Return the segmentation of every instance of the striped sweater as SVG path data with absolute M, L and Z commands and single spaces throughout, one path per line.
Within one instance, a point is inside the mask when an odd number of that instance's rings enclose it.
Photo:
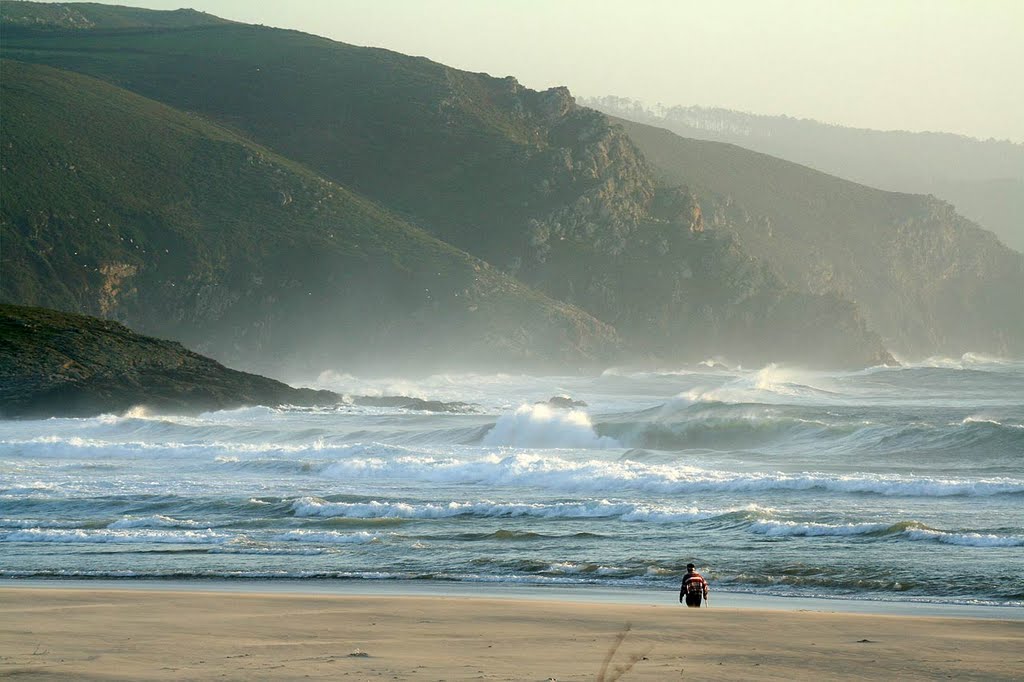
M 684 575 L 680 592 L 680 601 L 687 594 L 701 594 L 706 598 L 708 591 L 708 584 L 702 575 L 695 571 Z

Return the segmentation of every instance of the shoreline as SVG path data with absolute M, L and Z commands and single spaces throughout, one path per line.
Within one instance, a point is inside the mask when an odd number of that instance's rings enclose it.
M 499 599 L 649 606 L 671 606 L 678 603 L 678 589 L 629 588 L 583 584 L 573 586 L 484 582 L 373 580 L 311 580 L 284 578 L 264 579 L 241 578 L 237 579 L 200 578 L 194 579 L 133 578 L 2 578 L 0 589 L 47 589 L 200 592 L 265 595 L 313 595 L 363 597 L 426 597 Z M 886 616 L 959 618 L 1024 621 L 1024 608 L 1014 605 L 975 604 L 929 601 L 891 600 L 876 598 L 779 596 L 717 590 L 712 586 L 710 608 L 768 611 L 837 613 Z
M 0 585 L 0 675 L 32 679 L 285 679 L 526 680 L 617 679 L 660 680 L 687 677 L 722 679 L 931 679 L 948 676 L 1016 680 L 1024 660 L 1024 623 L 1015 620 L 879 615 L 729 608 L 691 609 L 673 605 L 458 596 L 357 595 L 190 590 L 9 587 Z

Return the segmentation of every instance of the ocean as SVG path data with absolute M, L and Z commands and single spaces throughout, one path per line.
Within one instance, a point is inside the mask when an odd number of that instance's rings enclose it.
M 1024 362 L 971 355 L 851 372 L 822 372 L 775 366 L 745 369 L 713 362 L 661 371 L 608 370 L 591 376 L 439 375 L 421 379 L 368 379 L 328 370 L 311 384 L 353 396 L 410 396 L 442 403 L 425 406 L 446 411 L 350 404 L 319 408 L 248 408 L 187 416 L 151 415 L 141 409 L 92 419 L 0 420 L 0 579 L 235 581 L 300 581 L 304 584 L 474 585 L 593 586 L 618 590 L 677 590 L 686 563 L 694 562 L 711 583 L 713 593 L 1017 607 L 1024 606 Z M 551 405 L 553 396 L 567 396 L 583 405 Z

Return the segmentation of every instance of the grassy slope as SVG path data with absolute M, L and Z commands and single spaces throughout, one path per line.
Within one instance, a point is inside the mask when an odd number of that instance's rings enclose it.
M 108 320 L 40 308 L 0 305 L 0 416 L 88 416 L 109 412 L 121 412 L 136 406 L 179 412 L 229 408 L 245 405 L 332 404 L 341 397 L 327 391 L 296 389 L 271 379 L 226 368 L 219 363 L 185 349 L 180 344 L 137 334 L 120 324 Z
M 905 352 L 960 352 L 975 350 L 1013 354 L 1024 353 L 1024 312 L 1017 299 L 1024 288 L 1024 257 L 1001 244 L 995 236 L 957 215 L 948 205 L 926 196 L 885 192 L 830 176 L 802 166 L 728 144 L 687 139 L 651 126 L 622 121 L 623 127 L 668 182 L 687 183 L 724 199 L 707 210 L 729 224 L 752 252 L 765 255 L 791 282 L 808 291 L 836 291 L 860 303 L 870 323 L 894 347 Z
M 500 224 L 508 212 L 519 218 L 524 190 L 521 169 L 528 153 L 548 143 L 529 114 L 530 104 L 520 99 L 523 89 L 512 81 L 487 78 L 384 50 L 360 48 L 297 32 L 245 25 L 197 27 L 178 30 L 97 30 L 23 36 L 8 25 L 4 38 L 5 55 L 87 73 L 183 110 L 201 112 L 351 188 L 431 227 L 437 234 L 461 246 L 485 247 L 473 250 L 489 260 L 509 247 Z
M 506 362 L 581 362 L 609 355 L 617 344 L 614 331 L 580 311 L 540 295 L 464 253 L 393 217 L 368 201 L 218 126 L 90 78 L 49 68 L 4 61 L 2 65 L 3 200 L 0 215 L 3 238 L 2 300 L 115 316 L 146 332 L 177 338 L 221 357 L 253 361 L 273 355 L 274 365 L 386 357 L 390 352 L 437 362 L 449 357 Z
M 234 25 L 167 31 L 89 31 L 51 35 L 7 29 L 3 44 L 6 55 L 86 72 L 187 110 L 199 111 L 371 197 L 454 244 L 517 274 L 521 279 L 615 324 L 637 347 L 672 357 L 697 359 L 716 352 L 735 355 L 746 361 L 811 359 L 816 363 L 868 364 L 883 356 L 878 340 L 867 332 L 852 306 L 840 305 L 832 314 L 801 321 L 798 309 L 825 310 L 834 302 L 790 293 L 733 244 L 691 233 L 689 214 L 652 217 L 657 194 L 650 171 L 631 143 L 600 114 L 575 107 L 566 90 L 535 93 L 512 81 L 458 71 L 429 61 L 383 50 L 359 48 L 291 31 Z M 780 330 L 783 316 L 795 326 Z M 707 277 L 695 281 L 693 272 L 702 271 Z M 781 305 L 790 314 L 774 315 Z

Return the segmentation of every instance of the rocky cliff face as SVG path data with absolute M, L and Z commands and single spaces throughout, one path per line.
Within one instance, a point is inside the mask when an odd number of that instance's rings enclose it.
M 39 308 L 0 305 L 0 417 L 93 416 L 104 413 L 121 413 L 135 406 L 161 412 L 188 413 L 250 405 L 329 405 L 339 402 L 341 397 L 331 392 L 295 388 L 271 379 L 226 368 L 219 363 L 185 349 L 180 344 L 135 334 L 124 326 L 111 321 Z
M 879 332 L 891 350 L 910 357 L 978 351 L 1010 356 L 1024 354 L 1024 307 L 1014 300 L 1024 288 L 1024 256 L 1002 245 L 996 237 L 956 213 L 952 206 L 928 196 L 891 193 L 852 183 L 800 166 L 731 145 L 681 138 L 667 131 L 633 123 L 623 125 L 667 183 L 689 183 L 699 189 L 705 223 L 716 232 L 732 232 L 748 250 L 762 255 L 789 285 L 807 293 L 837 295 L 855 301 L 871 328 Z
M 507 267 L 520 278 L 556 298 L 575 304 L 617 327 L 633 348 L 655 357 L 696 359 L 696 355 L 723 354 L 756 363 L 784 358 L 805 364 L 858 366 L 894 362 L 853 304 L 834 293 L 822 297 L 789 289 L 767 264 L 749 256 L 730 230 L 706 231 L 700 199 L 686 187 L 656 184 L 654 173 L 631 140 L 602 114 L 576 105 L 563 88 L 538 94 L 559 103 L 543 110 L 561 112 L 547 117 L 545 142 L 527 163 L 525 172 L 542 179 L 536 192 L 524 196 L 522 223 L 507 230 L 520 238 L 516 257 Z

